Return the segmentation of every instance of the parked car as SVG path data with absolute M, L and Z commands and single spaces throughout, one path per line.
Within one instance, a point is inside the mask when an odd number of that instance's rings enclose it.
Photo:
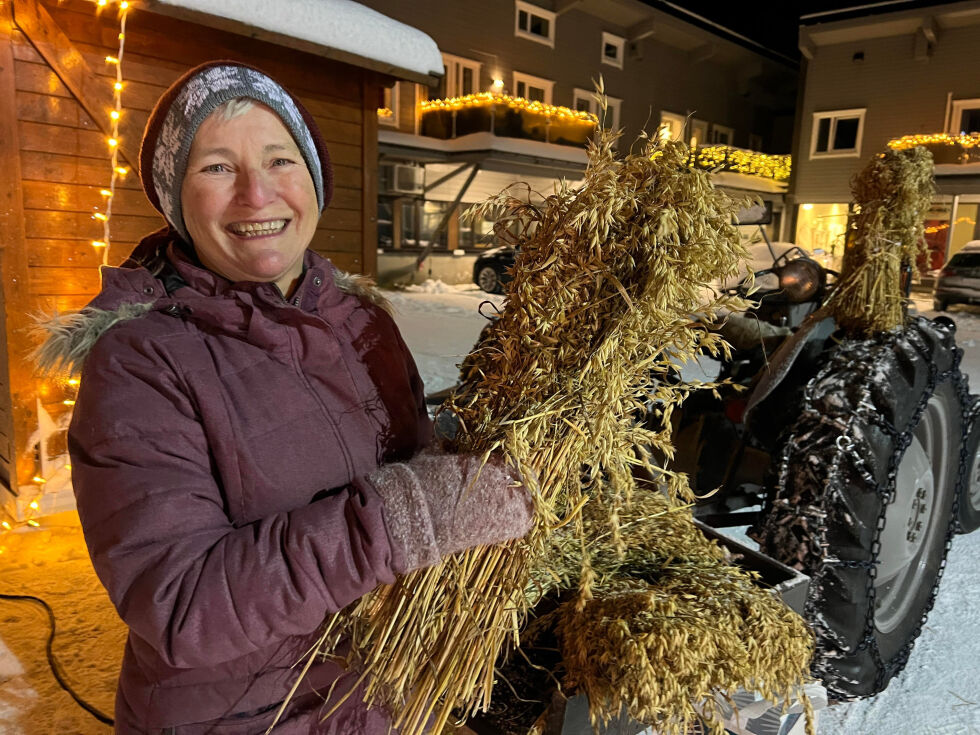
M 973 240 L 964 245 L 962 249 L 954 255 L 940 272 L 936 281 L 934 295 L 934 310 L 943 311 L 950 305 L 960 303 L 980 303 L 980 240 Z
M 486 251 L 479 256 L 474 263 L 473 280 L 483 291 L 495 294 L 503 293 L 503 286 L 512 279 L 510 270 L 516 259 L 516 250 L 508 246 L 500 246 Z

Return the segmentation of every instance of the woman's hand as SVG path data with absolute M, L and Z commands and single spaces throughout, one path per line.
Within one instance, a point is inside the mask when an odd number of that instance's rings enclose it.
M 383 499 L 385 520 L 392 543 L 394 572 L 402 574 L 437 563 L 443 557 L 475 546 L 495 544 L 524 536 L 533 524 L 533 502 L 516 471 L 506 465 L 499 456 L 494 455 L 484 464 L 481 456 L 445 454 L 428 448 L 405 463 L 390 463 L 379 468 L 366 478 Z

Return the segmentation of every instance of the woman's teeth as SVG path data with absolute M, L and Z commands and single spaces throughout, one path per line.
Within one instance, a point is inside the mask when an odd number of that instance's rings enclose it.
M 275 234 L 282 230 L 286 225 L 287 221 L 283 219 L 270 221 L 250 223 L 234 223 L 228 226 L 228 229 L 237 235 L 249 237 L 254 236 L 261 236 Z

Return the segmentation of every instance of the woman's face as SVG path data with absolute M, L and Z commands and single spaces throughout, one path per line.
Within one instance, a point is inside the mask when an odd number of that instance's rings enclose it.
M 198 257 L 205 267 L 233 281 L 275 282 L 286 297 L 290 294 L 302 272 L 304 252 L 312 239 L 319 216 L 316 193 L 310 173 L 293 138 L 278 116 L 268 108 L 256 102 L 247 112 L 227 120 L 220 109 L 210 115 L 200 126 L 192 144 L 181 193 L 184 222 Z

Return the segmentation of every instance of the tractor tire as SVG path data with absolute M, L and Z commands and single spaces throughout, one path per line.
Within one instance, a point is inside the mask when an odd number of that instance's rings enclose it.
M 960 352 L 948 325 L 917 317 L 905 328 L 868 340 L 846 340 L 829 353 L 823 367 L 805 388 L 799 417 L 790 429 L 776 458 L 776 473 L 766 512 L 754 533 L 764 552 L 810 575 L 811 583 L 804 615 L 816 635 L 813 674 L 823 681 L 833 699 L 841 701 L 877 694 L 903 667 L 932 607 L 955 527 L 954 508 L 964 471 L 963 450 L 964 411 L 969 405 L 966 383 L 959 370 Z
M 973 404 L 969 417 L 969 428 L 964 446 L 963 460 L 965 471 L 965 476 L 960 486 L 960 492 L 957 499 L 957 521 L 959 533 L 970 533 L 980 527 L 980 401 Z

